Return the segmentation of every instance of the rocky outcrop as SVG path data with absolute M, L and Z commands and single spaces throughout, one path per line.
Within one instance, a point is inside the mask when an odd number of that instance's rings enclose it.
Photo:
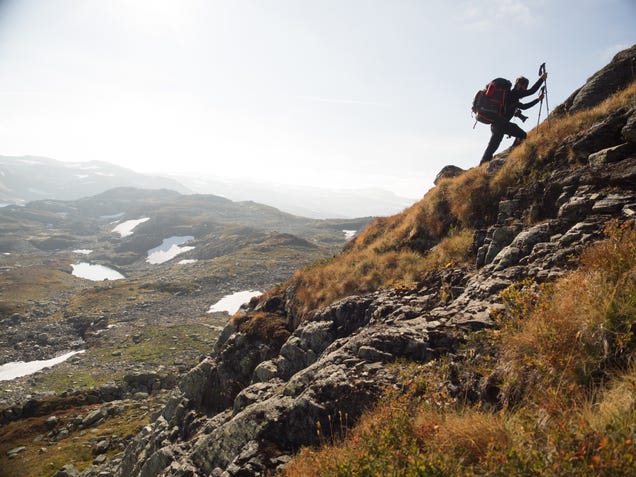
M 636 44 L 629 49 L 619 52 L 607 66 L 600 70 L 587 80 L 584 86 L 575 91 L 567 100 L 554 110 L 552 114 L 556 116 L 577 111 L 595 106 L 611 95 L 627 86 L 636 79 Z
M 466 171 L 457 166 L 451 165 L 443 167 L 437 175 L 434 180 L 434 185 L 438 185 L 441 180 L 447 178 L 452 178 L 457 176 Z
M 496 220 L 474 233 L 473 246 L 477 259 L 476 268 L 447 268 L 431 274 L 413 289 L 388 289 L 362 296 L 351 296 L 319 311 L 302 324 L 290 316 L 287 325 L 291 334 L 282 344 L 252 336 L 231 325 L 224 330 L 213 354 L 186 375 L 160 415 L 131 442 L 117 468 L 93 467 L 82 474 L 86 476 L 108 471 L 118 476 L 238 477 L 264 475 L 284 465 L 301 446 L 315 444 L 353 423 L 386 389 L 399 383 L 388 363 L 401 358 L 424 363 L 448 355 L 452 370 L 453 357 L 469 334 L 494 325 L 493 317 L 503 306 L 499 292 L 529 276 L 539 283 L 555 279 L 573 267 L 580 250 L 602 237 L 604 227 L 613 218 L 625 220 L 636 217 L 636 145 L 634 141 L 636 106 L 615 113 L 586 132 L 568 140 L 572 155 L 566 168 L 558 158 L 547 162 L 551 170 L 544 178 L 523 187 L 513 188 L 496 204 Z M 496 402 L 497 383 L 483 376 L 470 376 L 469 383 L 451 372 L 447 388 L 475 401 Z M 267 299 L 267 312 L 285 315 L 293 290 Z

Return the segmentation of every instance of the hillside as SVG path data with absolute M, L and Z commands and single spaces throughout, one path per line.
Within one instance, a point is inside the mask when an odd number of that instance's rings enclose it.
M 0 208 L 0 322 L 4 328 L 0 338 L 0 363 L 45 360 L 73 350 L 84 350 L 70 362 L 31 376 L 0 382 L 0 407 L 19 409 L 30 399 L 63 392 L 80 395 L 108 384 L 110 395 L 136 390 L 125 383 L 125 377 L 160 371 L 165 383 L 160 389 L 172 388 L 179 377 L 194 365 L 214 342 L 227 319 L 227 312 L 208 313 L 212 304 L 233 293 L 266 289 L 289 278 L 299 265 L 336 254 L 347 241 L 346 233 L 361 230 L 369 219 L 343 220 L 314 220 L 293 216 L 263 205 L 250 202 L 238 203 L 212 195 L 182 195 L 174 191 L 121 188 L 74 201 L 44 200 Z
M 102 405 L 103 422 L 111 422 L 111 438 L 121 445 L 81 474 L 128 476 L 265 476 L 279 472 L 287 476 L 388 475 L 633 475 L 636 471 L 633 443 L 636 438 L 636 377 L 633 366 L 636 281 L 636 46 L 617 55 L 609 65 L 594 75 L 517 148 L 503 153 L 490 163 L 439 180 L 421 201 L 396 216 L 375 219 L 342 252 L 299 269 L 290 279 L 274 287 L 234 315 L 204 360 L 185 375 L 166 403 L 137 433 L 118 424 L 117 413 Z M 68 418 L 50 426 L 72 433 L 80 429 Z M 81 468 L 88 466 L 87 457 L 66 460 Z

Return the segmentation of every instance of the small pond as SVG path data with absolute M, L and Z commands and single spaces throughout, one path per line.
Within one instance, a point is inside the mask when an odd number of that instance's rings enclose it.
M 124 221 L 113 228 L 111 232 L 119 233 L 121 237 L 126 237 L 132 234 L 135 227 L 140 224 L 149 220 L 150 218 L 146 217 L 146 218 L 137 219 Z
M 164 239 L 161 245 L 152 249 L 148 250 L 146 262 L 153 264 L 160 264 L 168 261 L 180 254 L 196 248 L 191 246 L 180 246 L 195 238 L 192 236 L 174 236 L 167 239 Z
M 71 267 L 73 268 L 72 275 L 82 278 L 95 281 L 124 279 L 126 277 L 117 271 L 102 265 L 98 265 L 83 262 L 76 264 L 72 264 Z

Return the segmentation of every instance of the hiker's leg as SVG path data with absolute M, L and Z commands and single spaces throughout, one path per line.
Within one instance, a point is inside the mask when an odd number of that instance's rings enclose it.
M 510 122 L 505 125 L 504 129 L 504 133 L 508 135 L 516 138 L 513 144 L 513 147 L 520 144 L 526 139 L 527 135 L 525 131 L 515 123 Z
M 504 135 L 504 131 L 502 130 L 501 126 L 495 124 L 491 124 L 491 137 L 489 141 L 488 145 L 482 157 L 480 164 L 486 163 L 491 160 L 494 154 L 501 143 Z

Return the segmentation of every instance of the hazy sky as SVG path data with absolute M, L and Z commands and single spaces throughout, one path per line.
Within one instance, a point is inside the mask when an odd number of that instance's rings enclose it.
M 465 168 L 477 165 L 490 135 L 488 126 L 478 125 L 474 130 L 469 108 L 476 90 L 496 76 L 537 78 L 539 64 L 547 62 L 549 103 L 552 110 L 619 51 L 636 43 L 636 0 L 471 0 L 465 1 L 379 0 L 0 0 L 0 155 L 40 155 L 64 161 L 104 160 L 144 172 L 189 173 L 292 184 L 343 187 L 382 187 L 408 197 L 422 197 L 443 165 L 452 164 Z M 537 123 L 538 105 L 523 126 L 527 131 Z

